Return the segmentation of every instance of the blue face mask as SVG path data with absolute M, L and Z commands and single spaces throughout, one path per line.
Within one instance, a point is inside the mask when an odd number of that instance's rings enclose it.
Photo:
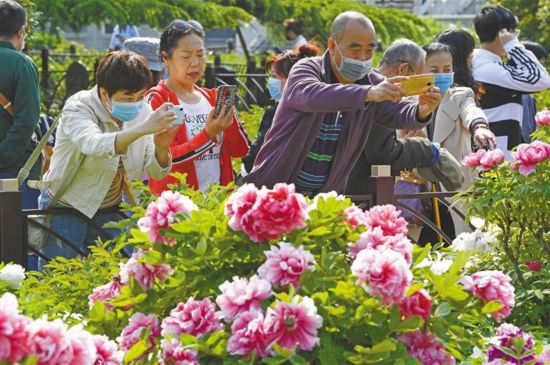
M 268 89 L 271 96 L 276 102 L 280 101 L 282 96 L 281 81 L 280 79 L 273 77 L 269 77 L 268 82 Z
M 436 73 L 435 76 L 435 81 L 434 79 L 435 86 L 439 88 L 441 92 L 441 95 L 444 95 L 454 82 L 454 72 L 450 73 Z
M 354 59 L 346 57 L 344 57 L 342 52 L 337 44 L 335 44 L 336 48 L 340 54 L 342 58 L 341 64 L 338 68 L 339 71 L 346 80 L 355 81 L 363 79 L 368 73 L 371 69 L 372 65 L 372 59 L 364 61 Z
M 142 109 L 144 105 L 144 101 L 132 102 L 119 102 L 112 99 L 112 106 L 110 111 L 112 116 L 117 119 L 123 122 L 129 122 L 133 120 L 138 116 Z

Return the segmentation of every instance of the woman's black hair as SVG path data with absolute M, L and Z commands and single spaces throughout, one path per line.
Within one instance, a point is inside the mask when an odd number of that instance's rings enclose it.
M 171 57 L 172 53 L 177 46 L 178 41 L 182 38 L 191 34 L 195 34 L 204 40 L 205 36 L 204 29 L 201 24 L 194 20 L 186 21 L 177 19 L 171 22 L 164 30 L 160 38 L 160 43 L 159 52 L 161 61 L 163 59 L 162 52 L 166 52 Z
M 452 52 L 450 47 L 444 44 L 436 42 L 433 42 L 423 47 L 423 49 L 426 53 L 426 58 L 427 58 L 432 55 L 439 53 L 449 53 L 452 57 Z
M 463 29 L 452 28 L 444 30 L 435 37 L 434 41 L 446 45 L 450 48 L 453 58 L 454 81 L 456 85 L 468 87 L 475 89 L 476 84 L 472 76 L 471 70 L 468 66 L 468 59 L 475 47 L 475 42 L 473 37 L 470 33 Z

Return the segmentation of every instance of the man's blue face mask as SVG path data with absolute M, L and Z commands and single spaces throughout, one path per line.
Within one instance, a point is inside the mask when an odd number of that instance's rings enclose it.
M 435 81 L 434 79 L 435 86 L 439 88 L 441 92 L 442 97 L 452 85 L 454 82 L 454 72 L 450 72 L 452 73 L 436 73 L 435 76 Z

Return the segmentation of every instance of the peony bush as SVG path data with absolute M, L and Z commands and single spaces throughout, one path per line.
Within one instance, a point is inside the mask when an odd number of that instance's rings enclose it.
M 207 195 L 181 187 L 157 197 L 142 195 L 143 206 L 130 209 L 134 216 L 116 225 L 123 231 L 113 242 L 100 243 L 87 258 L 54 260 L 43 274 L 33 273 L 18 288 L 19 305 L 24 315 L 13 309 L 5 314 L 0 306 L 0 321 L 30 329 L 15 336 L 8 326 L 0 326 L 0 344 L 11 344 L 0 346 L 0 361 L 30 361 L 47 353 L 45 342 L 60 359 L 76 359 L 59 363 L 154 364 L 310 364 L 453 364 L 468 361 L 475 348 L 483 348 L 488 343 L 480 329 L 491 329 L 511 315 L 516 303 L 513 283 L 507 273 L 496 270 L 473 270 L 471 263 L 476 254 L 464 245 L 459 249 L 414 245 L 407 237 L 407 223 L 393 205 L 375 206 L 366 212 L 336 193 L 320 194 L 312 200 L 294 191 L 294 185 L 278 184 L 272 189 L 258 189 L 251 185 L 225 188 L 214 187 Z M 123 258 L 122 249 L 130 244 L 136 250 L 130 258 Z

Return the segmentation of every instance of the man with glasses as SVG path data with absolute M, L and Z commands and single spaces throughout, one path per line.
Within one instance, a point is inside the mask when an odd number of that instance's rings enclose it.
M 474 80 L 481 84 L 480 104 L 486 115 L 491 129 L 497 137 L 497 143 L 502 150 L 510 150 L 522 142 L 522 122 L 523 116 L 522 95 L 541 91 L 550 87 L 550 77 L 543 65 L 539 62 L 534 54 L 518 41 L 519 32 L 518 25 L 518 20 L 509 9 L 499 6 L 490 5 L 483 8 L 476 17 L 474 23 L 475 29 L 481 43 L 480 48 L 474 51 L 472 67 Z M 507 62 L 503 62 L 503 57 L 507 57 Z
M 20 51 L 24 48 L 27 19 L 25 9 L 18 3 L 11 0 L 0 0 L 0 178 L 15 178 L 33 151 L 35 144 L 31 142 L 33 133 L 39 120 L 39 112 L 40 108 L 38 74 L 36 66 L 30 58 Z M 39 191 L 28 187 L 25 183 L 22 187 L 22 205 L 24 209 L 36 209 Z M 40 160 L 30 171 L 29 179 L 38 179 L 40 174 Z

